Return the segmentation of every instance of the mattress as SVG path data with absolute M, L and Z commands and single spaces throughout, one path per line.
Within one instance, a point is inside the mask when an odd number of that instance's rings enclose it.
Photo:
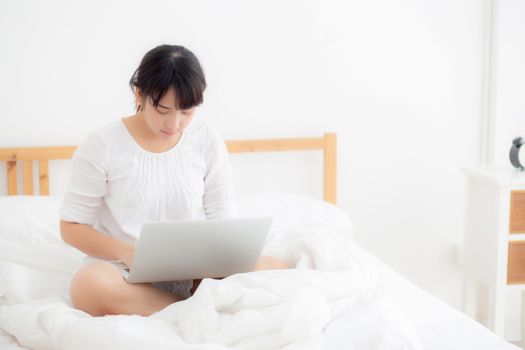
M 402 310 L 418 335 L 423 348 L 427 350 L 471 350 L 497 349 L 506 350 L 520 350 L 521 348 L 506 341 L 496 335 L 483 325 L 445 303 L 417 286 L 386 265 L 373 255 L 369 258 L 382 269 L 383 288 L 390 297 L 393 303 Z M 346 348 L 346 339 L 349 328 L 348 324 L 353 322 L 351 313 L 343 313 L 328 324 L 325 330 L 323 349 L 341 349 Z
M 148 317 L 116 315 L 95 318 L 71 307 L 68 292 L 68 283 L 85 255 L 61 242 L 58 231 L 58 198 L 32 197 L 0 198 L 0 296 L 0 349 L 87 349 L 100 348 L 123 349 L 321 349 L 519 349 L 495 335 L 483 326 L 424 291 L 400 275 L 367 251 L 353 240 L 353 230 L 348 215 L 333 205 L 304 196 L 271 192 L 249 196 L 238 200 L 244 216 L 273 216 L 274 224 L 262 254 L 279 256 L 293 263 L 294 269 L 260 271 L 230 276 L 222 280 L 204 279 L 192 298 L 174 304 Z

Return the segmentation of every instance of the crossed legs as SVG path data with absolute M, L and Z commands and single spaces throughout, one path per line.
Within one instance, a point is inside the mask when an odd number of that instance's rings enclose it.
M 71 299 L 74 307 L 89 313 L 93 316 L 103 316 L 109 314 L 135 314 L 146 316 L 161 310 L 167 306 L 183 299 L 182 297 L 162 290 L 148 283 L 130 284 L 125 281 L 116 267 L 109 263 L 96 261 L 84 266 L 76 273 L 71 282 L 70 291 Z M 285 269 L 291 267 L 283 260 L 276 257 L 262 255 L 256 265 L 254 271 L 273 269 Z M 201 281 L 196 279 L 190 293 L 194 293 Z

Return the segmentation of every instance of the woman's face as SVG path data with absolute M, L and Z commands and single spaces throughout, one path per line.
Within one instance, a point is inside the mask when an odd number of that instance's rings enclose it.
M 177 139 L 192 120 L 195 114 L 197 108 L 196 106 L 189 109 L 179 110 L 175 107 L 176 103 L 175 92 L 171 87 L 159 101 L 158 106 L 155 107 L 152 103 L 152 99 L 148 97 L 147 101 L 142 101 L 144 107 L 141 113 L 148 127 L 153 134 L 160 139 L 168 141 Z

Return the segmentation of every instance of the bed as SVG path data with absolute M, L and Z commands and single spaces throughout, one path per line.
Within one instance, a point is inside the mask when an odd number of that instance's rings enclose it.
M 6 162 L 7 176 L 7 196 L 0 196 L 0 349 L 271 349 L 520 349 L 495 335 L 486 328 L 416 286 L 370 254 L 353 239 L 353 230 L 349 216 L 336 205 L 336 134 L 330 133 L 320 137 L 283 139 L 226 141 L 228 149 L 231 153 L 315 150 L 323 151 L 323 200 L 300 194 L 274 191 L 261 191 L 240 196 L 238 200 L 241 216 L 269 215 L 275 218 L 262 254 L 276 255 L 293 262 L 294 269 L 260 271 L 233 275 L 221 280 L 204 279 L 192 298 L 173 304 L 149 317 L 112 315 L 103 317 L 94 317 L 72 308 L 68 292 L 68 283 L 84 257 L 82 253 L 62 242 L 58 229 L 58 209 L 60 198 L 49 194 L 49 161 L 56 159 L 69 159 L 76 147 L 18 148 L 0 149 L 0 161 Z

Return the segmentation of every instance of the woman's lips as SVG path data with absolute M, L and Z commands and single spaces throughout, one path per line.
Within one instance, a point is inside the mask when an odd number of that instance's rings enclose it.
M 169 136 L 171 136 L 175 133 L 173 131 L 169 132 L 170 131 L 161 130 L 161 132 Z

